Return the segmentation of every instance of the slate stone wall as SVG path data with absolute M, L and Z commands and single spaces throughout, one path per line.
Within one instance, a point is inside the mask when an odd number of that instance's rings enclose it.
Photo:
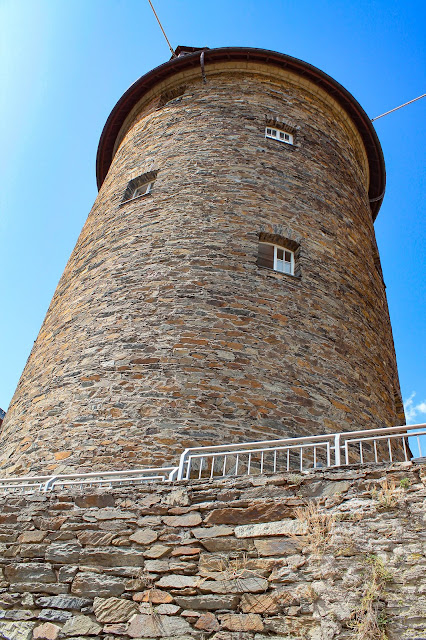
M 2 474 L 42 473 L 164 465 L 176 461 L 181 449 L 192 446 L 404 424 L 391 330 L 368 200 L 368 165 L 360 137 L 348 115 L 322 89 L 292 74 L 260 63 L 207 64 L 207 83 L 202 83 L 199 69 L 177 74 L 155 87 L 133 111 L 119 137 L 119 145 L 110 170 L 61 279 L 3 425 L 0 460 Z M 299 244 L 297 278 L 257 267 L 259 233 L 278 234 Z M 122 204 L 128 181 L 148 172 L 158 172 L 151 195 Z M 294 132 L 294 146 L 264 138 L 265 123 L 275 123 Z M 184 94 L 157 108 L 166 92 L 171 96 L 175 87 L 185 88 Z
M 378 631 L 385 631 L 389 640 L 419 640 L 426 635 L 425 589 L 426 585 L 425 526 L 426 468 L 407 463 L 388 466 L 319 471 L 301 476 L 291 474 L 166 485 L 77 490 L 50 495 L 8 496 L 0 499 L 0 637 L 10 640 L 73 638 L 81 640 L 128 640 L 132 638 L 163 638 L 207 640 L 344 640 L 379 637 Z M 368 593 L 373 611 L 368 636 L 356 635 L 368 616 L 364 606 Z

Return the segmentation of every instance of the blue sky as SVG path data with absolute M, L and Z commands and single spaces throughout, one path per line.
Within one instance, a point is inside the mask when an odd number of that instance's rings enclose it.
M 96 196 L 95 163 L 97 143 L 108 114 L 121 95 L 139 76 L 170 58 L 169 50 L 146 0 L 0 0 L 1 139 L 0 158 L 0 232 L 1 240 L 0 303 L 0 407 L 7 408 L 58 281 Z M 232 1 L 154 0 L 155 6 L 173 46 L 250 46 L 276 50 L 302 59 L 324 70 L 347 88 L 372 118 L 426 91 L 426 5 L 422 2 L 393 0 L 323 1 L 237 0 Z M 384 150 L 387 169 L 387 192 L 375 227 L 382 261 L 404 399 L 408 402 L 408 423 L 426 422 L 425 329 L 426 303 L 426 252 L 425 195 L 426 187 L 426 98 L 374 123 Z

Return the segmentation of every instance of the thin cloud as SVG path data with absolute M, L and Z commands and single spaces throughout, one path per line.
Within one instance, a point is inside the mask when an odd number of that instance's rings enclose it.
M 423 401 L 417 404 L 414 404 L 414 399 L 416 395 L 416 392 L 412 392 L 408 399 L 404 402 L 404 407 L 406 418 L 407 424 L 415 424 L 419 422 L 419 417 L 426 414 L 426 401 Z

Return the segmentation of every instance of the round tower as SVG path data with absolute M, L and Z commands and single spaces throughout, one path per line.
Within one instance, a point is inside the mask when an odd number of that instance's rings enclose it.
M 388 426 L 404 423 L 392 335 L 373 225 L 384 192 L 385 174 L 381 148 L 371 122 L 356 100 L 336 81 L 309 64 L 276 52 L 247 48 L 181 49 L 176 57 L 140 78 L 119 100 L 105 126 L 98 150 L 97 175 L 100 191 L 60 281 L 3 423 L 0 461 L 3 474 L 85 471 L 171 463 L 184 447 Z

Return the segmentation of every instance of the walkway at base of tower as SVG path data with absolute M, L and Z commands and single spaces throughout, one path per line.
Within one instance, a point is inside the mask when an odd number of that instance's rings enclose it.
M 178 466 L 173 466 L 75 474 L 15 477 L 0 479 L 0 493 L 13 493 L 48 492 L 75 486 L 82 488 L 135 484 L 150 482 L 165 482 L 199 480 L 213 480 L 226 477 L 286 472 L 308 473 L 314 469 L 335 468 L 356 465 L 386 464 L 396 462 L 425 462 L 426 458 L 423 454 L 421 437 L 426 435 L 426 424 L 414 425 L 327 434 L 309 437 L 292 438 L 194 448 L 189 448 L 182 452 Z M 412 445 L 417 446 L 418 456 L 414 457 L 411 450 Z

